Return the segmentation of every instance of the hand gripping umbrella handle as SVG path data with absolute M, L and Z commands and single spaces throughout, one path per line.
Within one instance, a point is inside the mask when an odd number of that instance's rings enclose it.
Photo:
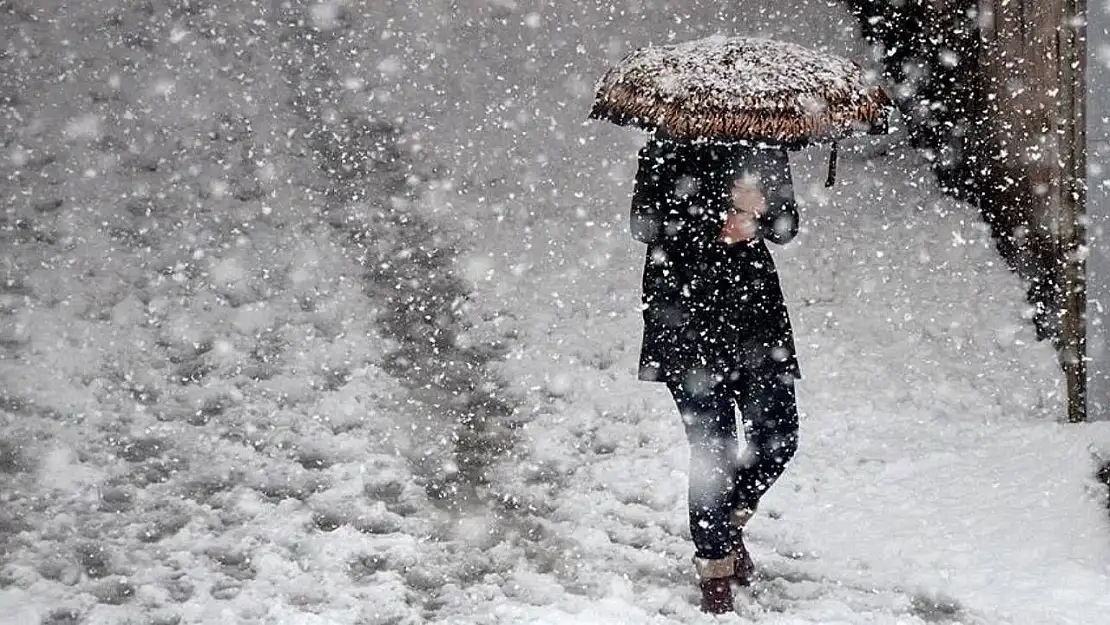
M 829 160 L 828 173 L 825 185 L 827 187 L 832 187 L 835 183 L 838 154 L 838 144 L 834 142 L 830 154 Z

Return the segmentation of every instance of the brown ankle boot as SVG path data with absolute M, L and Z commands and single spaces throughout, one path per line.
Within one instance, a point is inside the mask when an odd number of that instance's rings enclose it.
M 755 571 L 755 565 L 743 541 L 743 530 L 746 524 L 754 514 L 755 510 L 745 509 L 734 509 L 731 516 L 734 533 L 733 555 L 735 556 L 735 567 L 732 577 L 734 582 L 743 587 L 750 587 Z
M 738 533 L 734 544 L 735 566 L 732 578 L 734 582 L 740 586 L 745 587 L 751 586 L 755 571 L 755 566 L 753 561 L 743 542 L 742 533 Z
M 699 581 L 702 595 L 701 606 L 701 611 L 711 614 L 725 614 L 733 611 L 733 596 L 729 578 L 714 578 Z
M 701 604 L 702 611 L 712 614 L 721 614 L 733 612 L 733 597 L 730 583 L 733 577 L 736 567 L 735 556 L 731 554 L 724 558 L 718 559 L 706 559 L 695 557 L 694 562 L 699 579 L 699 583 L 702 595 Z

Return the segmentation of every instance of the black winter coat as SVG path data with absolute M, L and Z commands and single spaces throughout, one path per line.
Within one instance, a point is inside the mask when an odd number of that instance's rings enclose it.
M 638 378 L 650 381 L 679 380 L 696 385 L 736 379 L 744 374 L 800 376 L 790 321 L 776 270 L 765 240 L 782 244 L 792 239 L 799 230 L 787 152 L 725 144 L 682 142 L 653 137 L 640 152 L 630 219 L 633 237 L 648 245 L 643 275 L 644 330 Z M 767 210 L 759 221 L 759 236 L 749 242 L 726 244 L 717 241 L 726 214 L 731 208 L 732 182 L 743 176 L 755 176 L 765 198 Z

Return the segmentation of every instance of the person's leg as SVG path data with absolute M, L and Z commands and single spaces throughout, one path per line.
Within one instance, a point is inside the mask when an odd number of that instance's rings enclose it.
M 688 506 L 690 530 L 695 547 L 694 561 L 702 592 L 702 609 L 713 614 L 732 611 L 732 595 L 728 580 L 734 575 L 735 565 L 730 525 L 730 515 L 735 495 L 736 462 L 738 457 L 738 443 L 734 401 L 731 393 L 719 385 L 703 393 L 686 388 L 679 381 L 668 384 L 683 422 L 690 449 Z
M 683 422 L 690 449 L 688 501 L 691 533 L 698 558 L 717 559 L 727 556 L 729 549 L 729 518 L 735 497 L 738 448 L 736 416 L 732 398 L 727 390 L 719 385 L 704 393 L 692 392 L 678 382 L 668 384 Z
M 746 383 L 738 386 L 736 398 L 742 416 L 747 437 L 747 447 L 737 471 L 735 497 L 733 504 L 734 516 L 746 520 L 757 507 L 760 499 L 779 477 L 796 452 L 798 443 L 798 417 L 793 376 L 787 375 L 768 374 L 748 377 Z
M 743 375 L 732 388 L 741 412 L 747 441 L 744 456 L 739 460 L 731 514 L 730 535 L 735 564 L 733 579 L 742 586 L 751 585 L 755 573 L 755 566 L 743 540 L 743 529 L 755 512 L 761 497 L 782 473 L 787 462 L 792 458 L 797 446 L 798 419 L 792 377 Z

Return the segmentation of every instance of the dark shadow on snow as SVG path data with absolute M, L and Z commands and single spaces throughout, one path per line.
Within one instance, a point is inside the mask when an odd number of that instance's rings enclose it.
M 411 393 L 413 413 L 439 431 L 429 432 L 429 439 L 448 438 L 453 444 L 454 467 L 444 468 L 436 457 L 413 459 L 431 497 L 453 506 L 473 498 L 475 488 L 488 482 L 488 466 L 512 449 L 515 403 L 489 365 L 504 355 L 503 346 L 461 346 L 459 336 L 469 328 L 463 309 L 471 292 L 455 273 L 453 263 L 458 253 L 419 210 L 421 188 L 425 181 L 414 156 L 405 149 L 402 127 L 394 123 L 372 119 L 360 113 L 344 113 L 337 92 L 339 80 L 327 63 L 327 42 L 338 35 L 302 27 L 292 36 L 300 55 L 289 76 L 295 87 L 294 109 L 304 120 L 315 162 L 331 182 L 324 196 L 326 219 L 364 269 L 364 291 L 381 306 L 373 311 L 385 335 L 395 342 L 382 362 L 383 368 Z

